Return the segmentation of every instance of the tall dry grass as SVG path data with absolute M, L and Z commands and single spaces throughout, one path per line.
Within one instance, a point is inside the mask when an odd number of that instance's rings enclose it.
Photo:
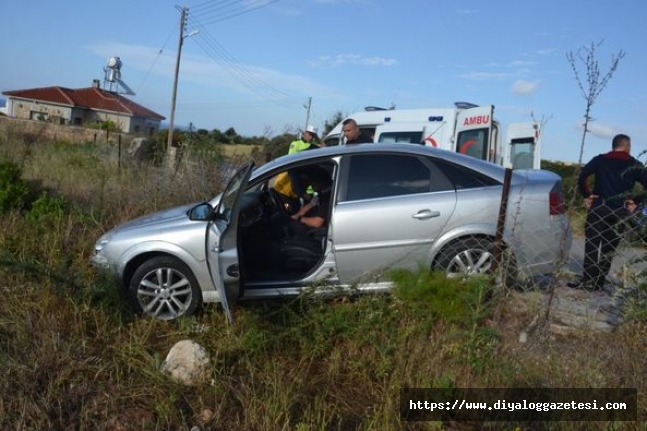
M 542 310 L 542 303 L 529 301 L 527 294 L 493 289 L 488 280 L 474 280 L 467 284 L 425 272 L 392 274 L 399 286 L 393 294 L 358 297 L 340 296 L 333 300 L 306 294 L 294 299 L 243 303 L 234 307 L 236 326 L 229 326 L 219 306 L 207 306 L 196 316 L 171 323 L 139 318 L 131 313 L 117 287 L 87 264 L 95 240 L 108 228 L 139 215 L 213 195 L 222 188 L 221 166 L 187 163 L 172 175 L 162 166 L 117 161 L 113 144 L 72 145 L 64 142 L 29 142 L 15 131 L 0 139 L 0 158 L 13 161 L 23 168 L 23 178 L 47 198 L 37 211 L 25 207 L 0 215 L 0 429 L 185 430 L 256 430 L 543 429 L 645 429 L 645 389 L 647 385 L 647 328 L 643 319 L 632 320 L 611 333 L 576 331 L 562 337 L 549 333 L 547 325 L 537 327 L 524 344 L 518 337 Z M 640 423 L 502 423 L 404 422 L 399 419 L 399 389 L 407 387 L 547 387 L 638 387 Z M 173 383 L 159 369 L 170 347 L 186 337 L 201 343 L 212 356 L 211 380 L 200 387 L 186 387 Z

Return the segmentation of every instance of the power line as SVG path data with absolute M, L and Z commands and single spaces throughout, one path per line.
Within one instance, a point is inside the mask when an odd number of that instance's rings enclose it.
M 230 75 L 251 91 L 256 93 L 261 94 L 270 99 L 284 99 L 291 96 L 269 85 L 261 80 L 247 68 L 242 65 L 204 28 L 204 26 L 189 14 L 188 21 L 191 26 L 199 30 L 195 35 L 194 41 L 217 63 L 223 67 Z
M 202 7 L 202 9 L 195 10 L 191 9 L 191 12 L 195 19 L 202 21 L 202 25 L 208 25 L 229 19 L 251 12 L 269 5 L 279 0 L 229 0 L 214 3 Z
M 212 0 L 208 0 L 201 3 L 190 7 L 191 10 L 198 12 L 207 9 L 215 7 L 221 7 L 227 4 L 244 2 L 246 0 L 222 0 L 216 1 Z
M 275 1 L 276 0 L 222 0 L 220 1 L 212 1 L 203 3 L 199 5 L 190 7 L 191 10 L 194 15 L 201 18 L 208 15 L 221 12 L 230 13 L 231 10 L 253 10 Z
M 174 25 L 167 38 L 163 46 L 159 50 L 150 67 L 143 78 L 136 91 L 138 93 L 141 88 L 149 76 L 152 70 L 157 62 L 161 56 L 164 50 L 168 44 L 172 35 L 173 35 L 178 27 L 178 24 L 174 24 Z

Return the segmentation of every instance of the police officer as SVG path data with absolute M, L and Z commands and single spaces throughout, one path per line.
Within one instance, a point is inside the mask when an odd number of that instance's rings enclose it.
M 314 142 L 318 139 L 316 131 L 314 127 L 309 124 L 302 133 L 301 138 L 290 143 L 288 154 L 293 154 L 302 151 L 318 148 L 320 147 Z M 288 173 L 293 194 L 297 196 L 302 205 L 309 199 L 312 191 L 307 189 L 303 184 L 300 178 L 292 172 Z
M 291 154 L 310 149 L 318 148 L 315 142 L 317 138 L 317 134 L 315 128 L 309 124 L 302 133 L 301 138 L 290 143 L 288 154 Z

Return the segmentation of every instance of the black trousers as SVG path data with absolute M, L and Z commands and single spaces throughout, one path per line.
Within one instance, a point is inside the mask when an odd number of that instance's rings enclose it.
M 613 209 L 603 204 L 592 207 L 588 212 L 585 225 L 585 249 L 583 269 L 582 283 L 592 288 L 601 289 L 604 285 L 606 277 L 610 269 L 615 252 L 620 241 L 623 228 L 623 223 L 628 211 L 624 208 Z

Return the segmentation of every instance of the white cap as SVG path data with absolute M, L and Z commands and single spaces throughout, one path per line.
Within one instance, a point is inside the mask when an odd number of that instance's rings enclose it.
M 312 134 L 317 135 L 316 129 L 311 125 L 307 125 L 305 129 L 305 132 L 308 132 Z

